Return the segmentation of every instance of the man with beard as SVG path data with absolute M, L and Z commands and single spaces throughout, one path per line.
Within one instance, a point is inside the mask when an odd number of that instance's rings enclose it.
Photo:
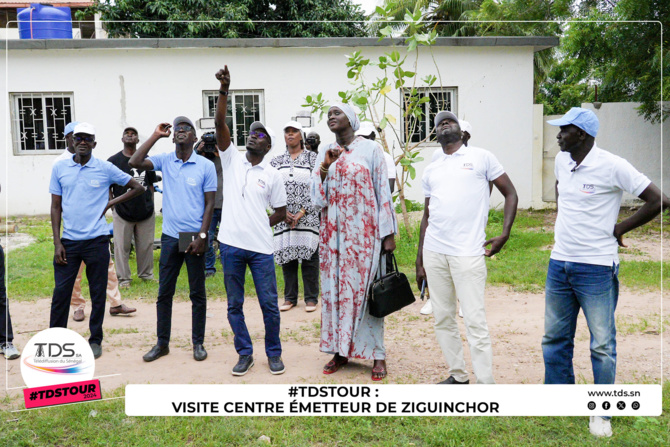
M 518 199 L 513 184 L 494 155 L 486 150 L 463 144 L 462 132 L 456 115 L 444 110 L 435 116 L 434 123 L 443 154 L 426 168 L 422 181 L 425 197 L 424 215 L 421 223 L 419 247 L 416 262 L 416 275 L 419 288 L 425 279 L 430 284 L 431 298 L 435 322 L 435 333 L 450 370 L 450 376 L 440 384 L 469 384 L 469 377 L 465 366 L 461 338 L 456 320 L 458 300 L 460 302 L 477 383 L 493 384 L 492 353 L 484 306 L 484 295 L 487 272 L 484 256 L 491 257 L 500 251 L 508 239 L 514 221 Z M 505 198 L 503 230 L 501 235 L 486 240 L 485 233 L 489 209 L 489 181 L 493 183 Z
M 286 370 L 281 357 L 282 349 L 279 335 L 280 329 L 280 318 L 273 252 L 274 248 L 272 227 L 286 219 L 287 198 L 282 175 L 270 163 L 268 152 L 279 143 L 271 129 L 259 121 L 251 123 L 245 153 L 238 151 L 232 142 L 229 128 L 226 124 L 227 99 L 230 83 L 230 74 L 227 66 L 215 74 L 220 83 L 215 119 L 216 138 L 223 172 L 223 193 L 226 209 L 222 216 L 218 239 L 221 245 L 221 256 L 228 302 L 228 319 L 234 334 L 234 344 L 240 359 L 231 371 L 234 376 L 243 376 L 254 365 L 252 340 L 247 327 L 243 310 L 245 274 L 248 265 L 252 275 L 263 316 L 265 331 L 265 349 L 271 374 L 281 374 Z M 269 217 L 266 211 L 268 204 L 275 210 Z
M 204 343 L 206 321 L 205 254 L 207 247 L 207 232 L 211 223 L 217 186 L 215 168 L 213 163 L 195 152 L 194 145 L 197 140 L 195 127 L 190 119 L 179 115 L 173 122 L 174 135 L 172 141 L 176 150 L 147 157 L 149 151 L 158 140 L 171 136 L 170 123 L 160 123 L 145 143 L 133 154 L 128 163 L 134 169 L 162 171 L 163 177 L 163 216 L 159 270 L 159 290 L 156 304 L 157 314 L 157 344 L 142 359 L 148 363 L 170 353 L 169 344 L 171 334 L 172 306 L 176 285 L 182 265 L 186 263 L 192 307 L 192 334 L 193 356 L 196 361 L 204 361 L 208 356 Z M 179 239 L 181 233 L 197 233 L 184 252 L 179 249 Z

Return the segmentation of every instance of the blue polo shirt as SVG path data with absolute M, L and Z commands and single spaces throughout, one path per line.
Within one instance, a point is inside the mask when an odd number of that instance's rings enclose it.
M 178 239 L 180 232 L 198 232 L 201 228 L 205 205 L 204 192 L 217 192 L 217 177 L 214 163 L 194 152 L 185 163 L 173 152 L 154 155 L 148 158 L 152 162 L 155 171 L 161 171 L 163 179 L 163 216 L 162 233 Z
M 73 157 L 58 162 L 53 166 L 49 190 L 51 194 L 62 196 L 62 211 L 63 229 L 62 238 L 77 241 L 90 240 L 100 236 L 110 234 L 106 220 L 102 214 L 109 201 L 109 189 L 111 184 L 125 185 L 133 178 L 108 162 L 91 156 L 90 160 L 83 166 L 75 162 Z

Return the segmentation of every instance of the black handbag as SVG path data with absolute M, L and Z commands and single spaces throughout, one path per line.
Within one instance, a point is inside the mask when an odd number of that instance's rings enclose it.
M 382 253 L 376 277 L 370 287 L 368 295 L 368 306 L 370 315 L 378 318 L 382 318 L 405 307 L 415 302 L 416 300 L 406 275 L 398 271 L 396 257 L 392 254 L 383 255 Z M 394 270 L 388 271 L 385 275 L 381 276 L 382 266 L 382 262 L 386 262 L 385 256 L 391 256 L 393 261 Z

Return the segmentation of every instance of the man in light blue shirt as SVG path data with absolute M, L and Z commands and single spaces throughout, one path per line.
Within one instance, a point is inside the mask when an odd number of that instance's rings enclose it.
M 51 214 L 53 237 L 55 249 L 54 264 L 55 290 L 53 294 L 49 327 L 67 327 L 70 301 L 77 274 L 82 261 L 86 264 L 86 270 L 91 296 L 92 310 L 89 325 L 91 335 L 89 341 L 95 358 L 101 357 L 102 327 L 104 316 L 109 258 L 109 235 L 108 226 L 104 216 L 107 210 L 113 206 L 131 199 L 143 193 L 144 187 L 110 163 L 93 157 L 91 152 L 96 146 L 94 127 L 87 123 L 78 123 L 74 130 L 74 157 L 58 161 L 53 167 L 49 191 L 52 195 Z M 124 194 L 110 201 L 108 192 L 111 184 L 127 185 L 130 189 Z M 61 237 L 61 219 L 63 223 L 63 232 Z
M 157 301 L 157 344 L 143 357 L 144 361 L 150 362 L 168 354 L 171 329 L 172 305 L 176 284 L 182 265 L 186 262 L 192 305 L 192 338 L 194 360 L 201 361 L 207 358 L 207 353 L 203 345 L 206 319 L 205 265 L 204 254 L 207 248 L 207 235 L 212 217 L 217 186 L 217 178 L 214 164 L 194 151 L 193 147 L 197 139 L 193 122 L 186 117 L 180 116 L 173 121 L 175 151 L 147 157 L 148 152 L 159 139 L 171 136 L 170 123 L 160 123 L 154 132 L 129 160 L 129 165 L 137 169 L 163 171 L 163 225 L 162 229 L 159 280 L 159 291 Z M 198 233 L 184 253 L 179 251 L 179 233 Z

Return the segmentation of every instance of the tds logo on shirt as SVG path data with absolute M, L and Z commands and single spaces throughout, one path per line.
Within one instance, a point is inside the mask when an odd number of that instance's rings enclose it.
M 583 184 L 580 189 L 580 191 L 586 194 L 594 194 L 595 192 L 595 185 L 591 184 Z
M 90 186 L 95 187 L 100 187 L 100 182 L 97 180 L 93 179 L 91 180 L 90 181 Z
M 258 179 L 258 183 L 257 181 L 258 186 L 262 187 L 260 188 L 264 188 L 266 187 L 266 183 L 261 179 Z
M 196 186 L 196 180 L 193 178 L 188 177 L 186 180 L 186 183 L 191 186 Z
M 471 170 L 475 169 L 473 163 L 463 163 L 462 169 Z

